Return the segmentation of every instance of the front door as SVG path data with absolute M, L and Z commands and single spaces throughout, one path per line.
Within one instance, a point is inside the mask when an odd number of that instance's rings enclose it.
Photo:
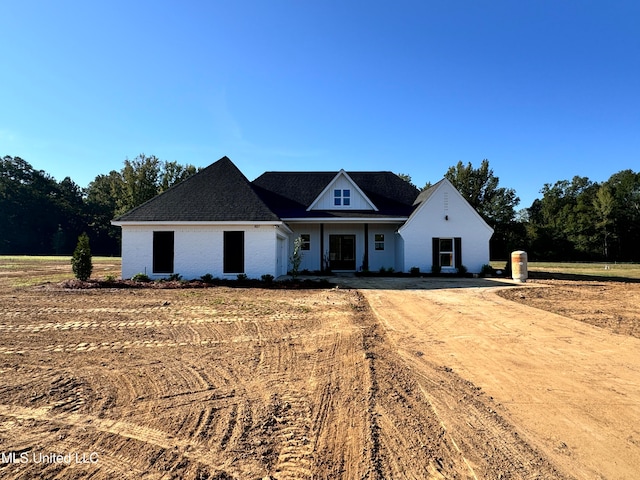
M 338 270 L 355 270 L 356 268 L 355 235 L 329 235 L 329 246 L 330 268 L 335 271 Z

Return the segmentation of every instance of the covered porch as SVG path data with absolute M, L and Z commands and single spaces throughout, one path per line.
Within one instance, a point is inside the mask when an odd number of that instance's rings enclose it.
M 302 258 L 300 270 L 316 271 L 351 272 L 392 268 L 396 271 L 404 271 L 402 248 L 402 240 L 397 230 L 402 224 L 401 220 L 393 223 L 387 222 L 354 221 L 346 222 L 306 221 L 308 222 L 287 222 L 293 232 L 292 239 L 300 237 L 302 241 L 301 250 Z M 294 253 L 292 240 L 290 254 Z

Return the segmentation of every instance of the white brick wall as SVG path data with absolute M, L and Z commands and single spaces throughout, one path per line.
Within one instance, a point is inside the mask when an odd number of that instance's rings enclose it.
M 469 272 L 479 273 L 483 264 L 488 264 L 490 259 L 489 246 L 489 240 L 493 232 L 489 227 L 451 184 L 444 182 L 425 203 L 418 208 L 403 227 L 399 229 L 404 241 L 404 250 L 405 254 L 404 267 L 406 271 L 415 266 L 419 267 L 422 272 L 430 272 L 432 265 L 432 237 L 462 237 L 462 264 L 467 267 Z
M 223 274 L 223 231 L 244 231 L 245 253 L 244 257 L 245 273 L 249 278 L 258 278 L 267 273 L 276 276 L 276 227 L 272 225 L 204 225 L 189 226 L 167 225 L 139 226 L 122 225 L 122 278 L 129 278 L 138 273 L 145 273 L 152 278 L 162 278 L 167 274 L 153 274 L 153 231 L 174 231 L 174 273 L 180 274 L 184 279 L 193 279 L 209 273 L 215 277 L 226 278 L 236 278 L 237 274 Z

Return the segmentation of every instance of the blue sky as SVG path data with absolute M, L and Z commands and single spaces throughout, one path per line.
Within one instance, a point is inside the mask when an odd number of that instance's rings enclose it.
M 410 174 L 418 186 L 437 181 L 459 160 L 477 166 L 486 157 L 502 186 L 515 189 L 524 208 L 530 206 L 544 184 L 581 175 L 600 182 L 619 170 L 640 168 L 640 1 L 499 1 L 279 1 L 51 1 L 9 0 L 0 3 L 0 155 L 19 156 L 60 180 L 68 175 L 83 188 L 99 174 L 121 169 L 123 161 L 142 153 L 203 167 L 227 154 L 250 180 L 267 170 L 388 170 Z

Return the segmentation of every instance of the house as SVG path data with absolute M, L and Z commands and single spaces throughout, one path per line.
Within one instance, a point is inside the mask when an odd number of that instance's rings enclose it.
M 145 203 L 113 220 L 113 224 L 122 227 L 122 278 L 129 278 L 138 273 L 160 278 L 176 273 L 186 278 L 198 278 L 206 273 L 223 278 L 233 278 L 242 273 L 251 278 L 259 278 L 264 274 L 279 276 L 287 273 L 295 239 L 300 238 L 302 257 L 300 269 L 341 271 L 378 270 L 382 267 L 403 272 L 415 267 L 429 273 L 434 265 L 452 273 L 463 265 L 471 272 L 479 272 L 484 264 L 489 263 L 489 239 L 494 231 L 445 178 L 423 192 L 391 172 L 267 172 L 250 182 L 227 156 Z

